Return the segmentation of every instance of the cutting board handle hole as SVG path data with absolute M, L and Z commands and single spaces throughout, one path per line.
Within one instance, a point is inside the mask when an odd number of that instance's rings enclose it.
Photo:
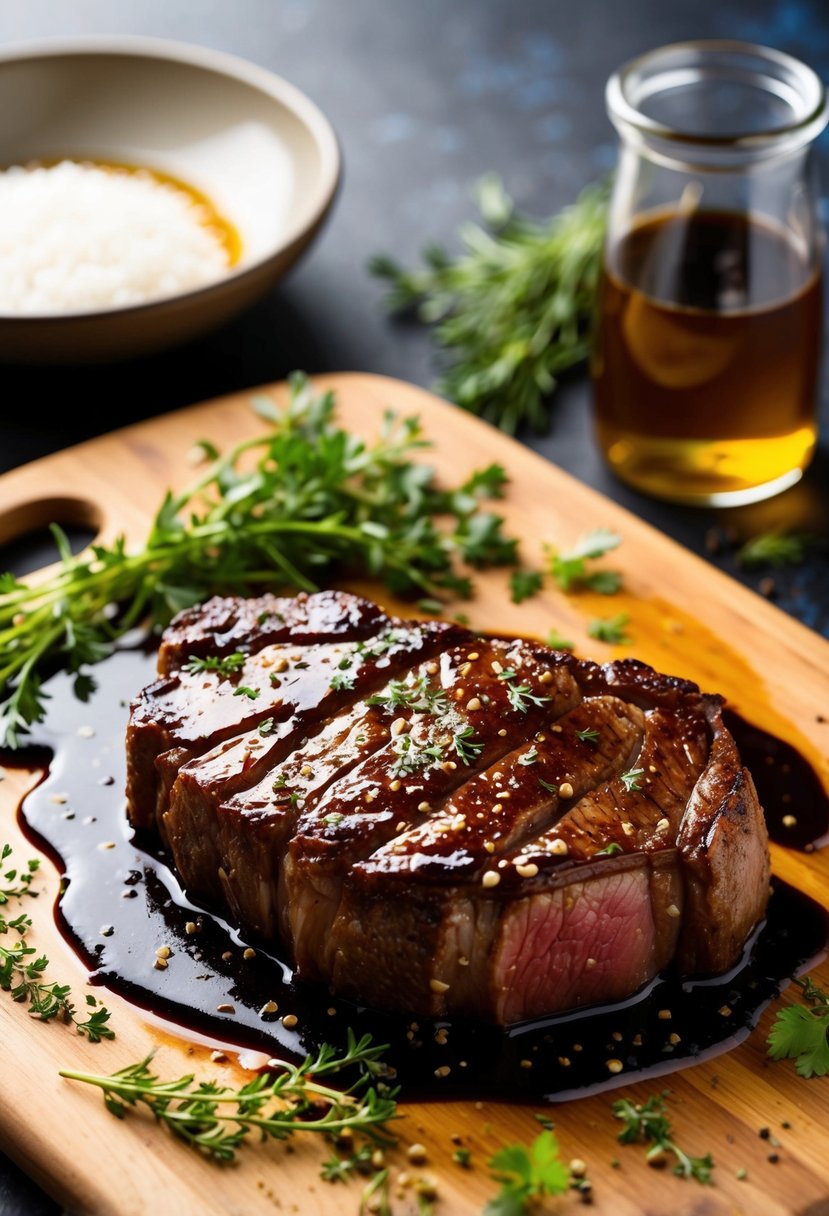
M 96 538 L 101 530 L 103 515 L 99 508 L 87 500 L 72 496 L 55 496 L 21 503 L 0 512 L 0 572 L 10 571 L 18 578 L 57 560 L 58 554 L 53 536 L 49 530 L 49 523 L 57 523 L 65 531 L 73 554 L 82 551 Z

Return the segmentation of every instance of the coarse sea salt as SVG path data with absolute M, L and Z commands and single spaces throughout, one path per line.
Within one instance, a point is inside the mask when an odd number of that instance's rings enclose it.
M 209 225 L 216 217 L 190 193 L 145 171 L 131 171 L 82 162 L 63 161 L 51 166 L 25 167 L 13 166 L 0 173 L 0 310 L 1 314 L 28 315 L 86 312 L 138 304 L 197 288 L 219 279 L 227 272 L 231 258 L 219 231 Z

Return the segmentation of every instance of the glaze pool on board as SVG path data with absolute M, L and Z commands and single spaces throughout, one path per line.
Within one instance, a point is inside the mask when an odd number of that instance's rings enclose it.
M 270 947 L 242 940 L 229 924 L 189 902 L 165 860 L 130 836 L 124 813 L 124 737 L 130 697 L 151 678 L 155 656 L 141 650 L 122 650 L 94 670 L 99 689 L 86 705 L 73 698 L 71 677 L 61 674 L 50 680 L 47 718 L 34 737 L 53 754 L 45 780 L 23 801 L 23 824 L 63 863 L 66 879 L 58 911 L 59 926 L 93 972 L 93 981 L 114 989 L 138 1005 L 217 1040 L 299 1056 L 325 1041 L 343 1045 L 348 1027 L 388 1044 L 387 1060 L 396 1069 L 406 1096 L 495 1096 L 527 1100 L 555 1099 L 675 1069 L 729 1048 L 749 1035 L 767 1001 L 826 944 L 828 915 L 814 901 L 775 879 L 767 918 L 747 946 L 743 961 L 730 974 L 696 982 L 667 974 L 627 1001 L 604 1009 L 583 1010 L 502 1029 L 484 1023 L 415 1021 L 379 1013 L 330 996 L 323 986 L 294 982 L 289 965 Z M 166 969 L 156 969 L 156 950 L 165 944 L 171 951 Z M 607 1067 L 610 1060 L 622 1063 L 618 1074 Z M 256 957 L 243 958 L 248 945 Z

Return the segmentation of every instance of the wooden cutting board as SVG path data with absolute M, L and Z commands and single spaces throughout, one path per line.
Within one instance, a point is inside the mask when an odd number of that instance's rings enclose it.
M 543 636 L 553 627 L 576 641 L 578 651 L 605 661 L 622 651 L 588 639 L 584 627 L 591 617 L 629 611 L 632 643 L 625 649 L 664 671 L 691 677 L 708 689 L 722 691 L 745 717 L 798 746 L 829 782 L 829 646 L 820 637 L 569 475 L 479 421 L 412 386 L 377 376 L 346 374 L 319 378 L 318 385 L 337 390 L 339 420 L 358 432 L 372 434 L 385 408 L 419 414 L 435 446 L 432 461 L 440 473 L 455 481 L 494 459 L 504 464 L 512 481 L 503 508 L 510 533 L 521 536 L 525 563 L 539 565 L 544 541 L 567 547 L 588 527 L 609 526 L 625 538 L 610 564 L 624 572 L 626 591 L 613 599 L 548 591 L 517 608 L 509 602 L 505 573 L 492 571 L 476 579 L 477 596 L 466 609 L 475 627 Z M 0 1121 L 3 1148 L 74 1212 L 99 1216 L 156 1213 L 192 1214 L 357 1213 L 360 1188 L 319 1181 L 325 1145 L 297 1144 L 294 1152 L 274 1143 L 246 1148 L 237 1167 L 218 1169 L 141 1116 L 119 1123 L 107 1113 L 97 1092 L 58 1079 L 61 1066 L 111 1073 L 158 1046 L 157 1068 L 165 1077 L 196 1070 L 201 1077 L 240 1077 L 237 1066 L 211 1063 L 209 1049 L 175 1038 L 115 996 L 107 996 L 118 1038 L 94 1047 L 59 1024 L 41 1025 L 0 993 L 1 1060 Z M 668 1077 L 678 1138 L 689 1152 L 714 1154 L 716 1186 L 705 1187 L 647 1167 L 642 1149 L 619 1147 L 608 1094 L 579 1099 L 551 1110 L 565 1158 L 584 1158 L 595 1187 L 594 1210 L 604 1216 L 766 1214 L 829 1212 L 829 1079 L 801 1080 L 790 1062 L 772 1064 L 766 1058 L 765 1039 L 776 1002 L 749 1040 L 735 1051 Z M 201 436 L 226 446 L 261 428 L 244 393 L 136 425 L 29 465 L 0 479 L 0 541 L 53 518 L 92 521 L 106 539 L 123 530 L 138 545 L 165 488 L 184 486 L 194 476 L 188 457 Z M 395 1168 L 438 1180 L 438 1214 L 476 1214 L 495 1191 L 484 1162 L 503 1143 L 531 1140 L 539 1130 L 530 1106 L 458 1101 L 404 1106 Z M 58 934 L 49 911 L 58 889 L 57 871 L 46 861 L 39 874 L 33 943 L 50 954 L 52 972 L 83 993 L 83 968 Z M 806 854 L 772 847 L 774 872 L 829 904 L 829 850 Z M 13 842 L 19 858 L 33 854 L 15 824 L 15 807 L 34 776 L 10 768 L 0 786 L 0 838 Z M 454 1135 L 472 1150 L 473 1170 L 465 1171 L 452 1161 Z M 428 1164 L 408 1167 L 403 1149 L 415 1141 L 427 1146 Z M 547 1203 L 546 1211 L 573 1212 L 581 1201 L 572 1194 Z M 394 1213 L 415 1212 L 415 1197 L 394 1192 Z M 658 1081 L 622 1089 L 639 1100 L 663 1086 Z M 359 589 L 396 606 L 374 586 Z M 780 1148 L 757 1134 L 768 1126 Z M 817 971 L 826 985 L 829 966 Z

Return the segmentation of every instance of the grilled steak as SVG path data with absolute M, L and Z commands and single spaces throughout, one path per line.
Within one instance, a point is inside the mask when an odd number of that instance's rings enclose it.
M 298 973 L 372 1005 L 413 1015 L 467 1015 L 507 1023 L 629 995 L 673 960 L 687 976 L 721 972 L 734 964 L 768 900 L 767 833 L 754 786 L 721 719 L 721 699 L 629 659 L 599 666 L 529 641 L 476 635 L 454 624 L 397 621 L 357 596 L 329 592 L 292 599 L 215 600 L 178 616 L 161 643 L 159 678 L 135 699 L 128 735 L 128 807 L 134 825 L 161 833 L 190 894 L 226 908 L 244 928 L 266 939 L 280 938 L 292 953 Z

